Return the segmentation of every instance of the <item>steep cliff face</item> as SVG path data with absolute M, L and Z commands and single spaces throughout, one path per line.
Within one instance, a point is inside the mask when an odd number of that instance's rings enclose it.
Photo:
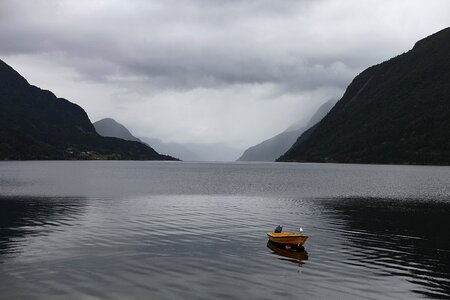
M 301 137 L 278 161 L 336 162 L 353 163 L 432 164 L 450 164 L 450 27 L 419 41 L 410 51 L 387 61 L 369 68 L 356 77 L 348 87 L 343 97 L 323 120 L 307 133 L 308 137 Z
M 166 156 L 161 156 L 149 147 L 137 142 L 129 142 L 114 138 L 104 138 L 97 134 L 85 111 L 81 107 L 62 98 L 58 98 L 52 93 L 29 84 L 23 77 L 0 59 L 0 159 L 16 160 L 59 159 L 119 159 L 142 160 L 164 160 L 173 158 Z

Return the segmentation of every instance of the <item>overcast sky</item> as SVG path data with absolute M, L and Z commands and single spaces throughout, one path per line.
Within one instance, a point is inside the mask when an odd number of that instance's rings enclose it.
M 126 126 L 136 135 L 158 138 L 168 142 L 224 143 L 237 147 L 247 147 L 279 133 L 293 123 L 302 120 L 306 123 L 313 112 L 328 99 L 341 97 L 346 87 L 357 74 L 369 66 L 383 61 L 410 49 L 416 41 L 450 25 L 450 1 L 378 0 L 374 1 L 348 0 L 311 1 L 293 0 L 163 0 L 159 1 L 139 0 L 108 1 L 78 0 L 69 1 L 59 0 L 0 0 L 0 58 L 17 70 L 31 83 L 78 104 L 84 108 L 93 122 L 104 117 L 112 117 Z

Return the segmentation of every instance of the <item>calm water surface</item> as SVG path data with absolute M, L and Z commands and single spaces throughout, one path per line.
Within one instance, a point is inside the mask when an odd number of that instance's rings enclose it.
M 213 164 L 209 163 L 156 162 L 0 162 L 0 299 L 310 299 L 314 298 L 353 299 L 379 299 L 450 298 L 450 167 L 251 163 Z M 265 234 L 279 224 L 294 231 L 301 225 L 310 237 L 303 252 L 291 253 L 269 246 Z

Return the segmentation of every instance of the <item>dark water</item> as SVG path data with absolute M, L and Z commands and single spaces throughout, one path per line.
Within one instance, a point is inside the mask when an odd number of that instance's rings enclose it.
M 289 164 L 232 164 L 131 162 L 0 162 L 0 299 L 309 299 L 313 298 L 350 299 L 373 299 L 450 298 L 450 167 Z M 310 238 L 301 252 L 288 252 L 268 245 L 265 232 L 273 229 L 278 224 L 284 224 L 285 228 L 295 230 L 301 225 Z

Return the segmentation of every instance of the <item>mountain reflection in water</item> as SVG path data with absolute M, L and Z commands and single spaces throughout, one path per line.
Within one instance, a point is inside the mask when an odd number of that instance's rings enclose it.
M 340 198 L 336 199 L 325 199 L 316 202 L 327 212 L 328 218 L 334 218 L 340 226 L 329 228 L 342 243 L 341 251 L 353 252 L 345 262 L 350 266 L 357 268 L 366 267 L 371 264 L 373 273 L 383 276 L 401 277 L 412 283 L 424 286 L 428 289 L 418 289 L 414 291 L 428 297 L 440 297 L 450 294 L 450 240 L 448 236 L 450 213 L 450 203 L 441 201 L 398 199 L 362 198 Z
M 27 196 L 17 197 L 0 197 L 0 263 L 5 255 L 12 254 L 22 251 L 23 244 L 29 242 L 29 238 L 36 236 L 43 236 L 61 229 L 67 230 L 66 226 L 70 224 L 74 226 L 73 221 L 85 212 L 85 199 L 81 198 L 57 197 L 31 197 Z

